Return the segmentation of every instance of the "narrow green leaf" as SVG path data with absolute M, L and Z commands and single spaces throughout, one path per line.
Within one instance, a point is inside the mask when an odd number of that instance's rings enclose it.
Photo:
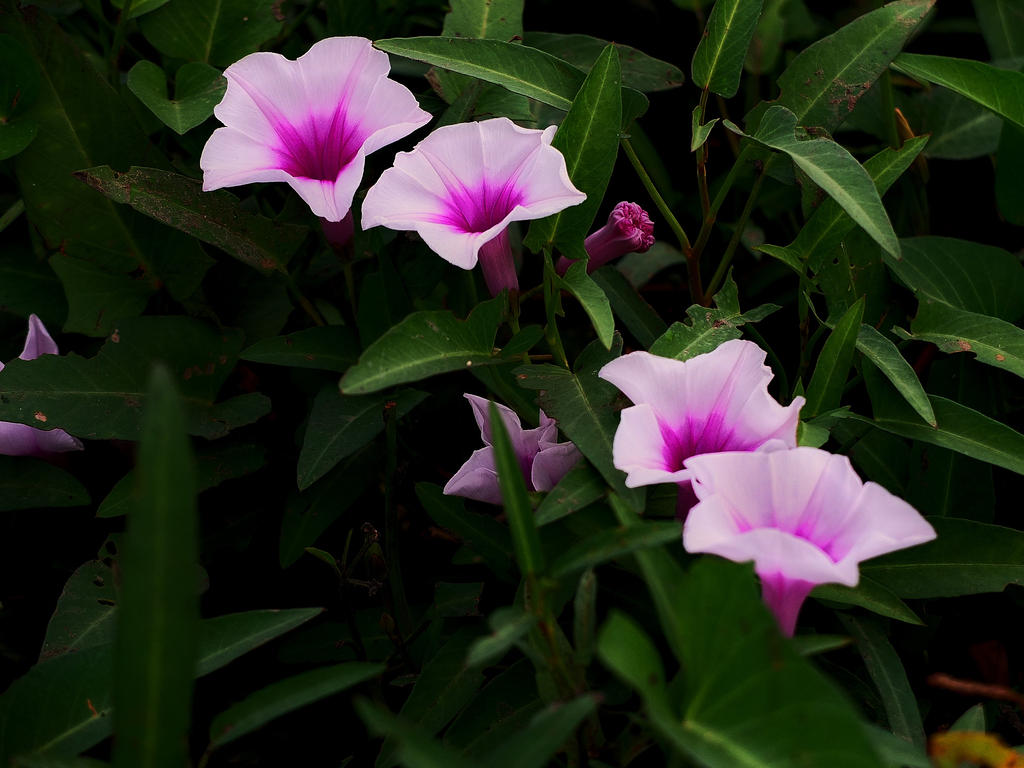
M 484 582 L 453 583 L 445 582 L 439 582 L 435 584 L 434 595 L 434 606 L 439 616 L 446 618 L 459 618 L 469 616 L 480 616 L 479 605 L 484 587 Z
M 987 730 L 984 708 L 984 704 L 976 704 L 970 708 L 959 718 L 954 723 L 950 728 L 951 731 L 968 731 L 983 732 Z
M 164 123 L 180 135 L 201 124 L 213 114 L 214 107 L 220 102 L 226 89 L 226 81 L 219 71 L 201 62 L 188 62 L 178 70 L 175 80 L 175 98 L 167 99 L 167 78 L 160 66 L 148 61 L 138 61 L 129 72 L 126 82 L 129 89 Z
M 198 556 L 195 463 L 185 431 L 181 405 L 171 374 L 166 368 L 156 367 L 151 375 L 138 456 L 138 500 L 130 513 L 120 559 L 121 592 L 114 652 L 114 728 L 115 732 L 114 765 L 118 768 L 178 768 L 187 761 L 187 743 L 198 636 L 198 598 L 194 577 Z
M 527 46 L 495 40 L 469 39 L 450 37 L 412 37 L 375 40 L 375 47 L 390 54 L 406 57 L 503 86 L 509 90 L 563 110 L 568 110 L 585 77 L 580 70 L 552 55 Z
M 594 272 L 592 278 L 607 296 L 612 309 L 644 349 L 650 347 L 658 337 L 665 333 L 667 326 L 654 310 L 637 292 L 622 273 L 614 267 L 606 266 Z
M 551 570 L 553 578 L 561 578 L 579 571 L 642 549 L 657 547 L 663 544 L 679 540 L 681 536 L 681 525 L 675 521 L 642 523 L 598 532 L 578 542 L 561 555 L 552 563 Z
M 1024 7 L 1019 0 L 974 0 L 973 5 L 992 59 L 1001 59 L 1024 56 Z
M 632 618 L 617 610 L 612 610 L 601 628 L 597 643 L 597 652 L 602 662 L 618 676 L 640 692 L 645 700 L 660 701 L 665 695 L 665 674 L 662 660 L 655 645 L 645 632 Z
M 864 311 L 864 301 L 862 297 L 839 320 L 823 346 L 810 382 L 807 389 L 807 401 L 803 410 L 804 417 L 812 417 L 840 406 L 842 393 L 849 373 Z
M 878 368 L 895 387 L 907 402 L 921 417 L 925 422 L 934 427 L 937 425 L 933 409 L 926 393 L 914 370 L 895 345 L 872 326 L 862 323 L 856 337 L 856 348 Z
M 763 6 L 763 0 L 717 0 L 708 19 L 703 36 L 695 52 L 692 63 L 692 77 L 696 85 L 729 99 L 737 93 L 744 62 Z
M 111 0 L 111 4 L 116 8 L 123 10 L 126 4 L 129 6 L 129 12 L 126 19 L 135 19 L 160 7 L 166 4 L 170 0 Z
M 851 614 L 839 616 L 844 627 L 853 637 L 870 676 L 881 696 L 890 728 L 894 734 L 923 749 L 925 743 L 925 732 L 914 694 L 901 661 L 878 622 Z
M 110 643 L 113 639 L 116 614 L 117 593 L 113 569 L 100 560 L 92 560 L 85 563 L 77 569 L 66 582 L 47 627 L 39 659 L 40 663 L 63 654 Z
M 372 440 L 384 430 L 384 411 L 388 408 L 397 408 L 395 418 L 401 418 L 426 399 L 427 393 L 414 390 L 402 390 L 389 397 L 377 395 L 357 396 L 341 395 L 336 386 L 328 385 L 315 398 L 297 464 L 297 482 L 299 490 L 304 490 L 322 477 L 344 459 L 353 454 Z
M 813 138 L 802 128 L 799 137 L 797 130 L 797 115 L 782 106 L 772 106 L 764 114 L 752 139 L 770 148 L 784 153 L 838 204 L 859 225 L 884 249 L 895 257 L 899 258 L 899 243 L 875 185 L 868 173 L 847 150 L 829 138 Z
M 359 684 L 382 673 L 385 665 L 363 662 L 348 662 L 332 666 L 312 670 L 280 680 L 254 693 L 216 716 L 210 725 L 210 749 L 217 748 L 257 729 L 276 718 Z
M 333 371 L 343 373 L 356 361 L 360 348 L 351 327 L 334 325 L 309 328 L 285 335 L 263 339 L 244 349 L 239 355 L 240 359 L 259 363 Z
M 321 614 L 322 607 L 285 609 L 262 609 L 228 614 L 204 620 L 200 625 L 199 656 L 196 671 L 196 676 L 202 676 L 219 669 L 239 657 Z
M 521 573 L 529 578 L 545 569 L 544 556 L 520 463 L 513 448 L 504 422 L 495 404 L 491 402 L 489 406 L 489 415 L 494 453 L 495 466 L 498 476 L 502 499 L 509 524 L 514 551 Z
M 691 141 L 690 148 L 691 152 L 695 151 L 705 144 L 714 126 L 719 120 L 719 118 L 714 118 L 710 121 L 706 123 L 702 123 L 703 116 L 699 105 L 692 111 L 691 124 Z
M 923 82 L 929 82 L 946 87 L 968 98 L 1024 129 L 1024 73 L 999 68 L 978 61 L 941 56 L 902 53 L 890 65 L 895 69 Z
M 2 456 L 0 460 L 0 511 L 82 506 L 89 503 L 90 498 L 87 490 L 73 475 L 40 459 L 16 456 Z
M 537 526 L 543 526 L 569 515 L 601 499 L 607 491 L 606 485 L 601 477 L 588 462 L 581 461 L 566 474 L 546 495 L 536 511 L 535 519 Z
M 1015 325 L 993 317 L 957 309 L 942 302 L 923 297 L 911 325 L 911 333 L 896 331 L 905 338 L 931 342 L 937 345 L 941 351 L 953 354 L 963 352 L 973 353 L 978 361 L 1024 377 L 1024 331 Z
M 562 277 L 556 277 L 558 284 L 570 292 L 579 302 L 588 315 L 602 345 L 607 349 L 611 348 L 615 327 L 610 302 L 605 292 L 587 273 L 586 259 L 573 263 Z
M 670 63 L 653 57 L 635 48 L 582 34 L 564 34 L 545 32 L 527 32 L 525 39 L 527 45 L 550 53 L 584 71 L 589 71 L 609 44 L 613 45 L 619 54 L 622 70 L 622 85 L 643 92 L 669 90 L 680 86 L 686 81 L 682 70 Z
M 397 717 L 385 709 L 362 698 L 356 698 L 354 704 L 357 713 L 367 725 L 371 732 L 386 736 L 389 740 L 384 743 L 393 745 L 391 753 L 400 759 L 401 763 L 409 768 L 473 768 L 476 764 L 463 759 L 455 752 L 447 748 L 433 738 L 427 729 L 418 726 L 405 718 Z M 381 765 L 379 758 L 377 765 Z
M 75 172 L 75 176 L 115 202 L 128 205 L 144 214 L 200 240 L 220 248 L 240 261 L 262 272 L 283 271 L 288 258 L 301 244 L 308 231 L 305 227 L 275 222 L 242 209 L 237 198 L 223 190 L 204 192 L 199 181 L 177 174 L 151 168 L 132 167 L 126 172 L 118 172 L 105 165 Z
M 903 598 L 913 599 L 957 596 L 1002 591 L 1007 585 L 1024 583 L 1024 533 L 1009 528 L 956 518 L 931 517 L 927 520 L 936 529 L 937 539 L 928 543 L 871 560 L 861 566 L 862 574 L 880 582 Z
M 498 661 L 514 646 L 522 640 L 538 621 L 536 616 L 513 607 L 505 607 L 497 610 L 487 619 L 492 633 L 478 639 L 470 646 L 465 662 L 468 667 L 477 667 L 491 664 Z
M 585 669 L 591 662 L 595 646 L 595 635 L 596 623 L 598 582 L 597 577 L 592 568 L 588 568 L 581 574 L 574 597 L 573 616 L 573 634 L 574 656 L 576 663 Z
M 812 597 L 823 600 L 862 607 L 876 614 L 917 626 L 923 626 L 924 622 L 896 595 L 885 586 L 867 576 L 861 575 L 858 585 L 853 587 L 837 584 L 826 584 L 815 587 L 811 593 Z
M 923 294 L 962 310 L 996 317 L 1009 322 L 1016 322 L 1024 313 L 1024 268 L 1017 257 L 1002 249 L 968 241 L 942 237 L 919 237 L 901 240 L 901 259 L 886 259 L 887 266 L 915 293 Z
M 475 365 L 502 363 L 505 359 L 493 355 L 495 337 L 504 312 L 505 299 L 498 297 L 479 304 L 463 322 L 447 311 L 422 311 L 411 314 L 370 345 L 342 379 L 340 385 L 343 394 L 366 394 L 400 384 L 415 381 L 440 373 L 465 369 Z
M 567 702 L 555 702 L 536 714 L 527 726 L 496 747 L 484 764 L 500 768 L 543 768 L 550 765 L 553 757 L 566 743 L 583 720 L 596 710 L 596 700 L 594 695 L 584 695 Z
M 872 723 L 867 723 L 865 727 L 866 733 L 872 745 L 883 761 L 879 764 L 892 768 L 934 768 L 934 764 L 925 750 L 918 748 L 887 730 Z
M 619 144 L 619 128 L 622 120 L 621 71 L 618 52 L 613 45 L 608 45 L 600 55 L 581 86 L 552 141 L 552 146 L 563 154 L 570 180 L 576 188 L 588 196 L 584 202 L 532 223 L 524 244 L 536 252 L 545 247 L 554 247 L 573 258 L 582 258 L 585 254 L 583 242 L 589 231 L 603 199 L 614 166 Z M 584 272 L 565 276 L 565 284 L 584 304 L 606 346 L 610 345 L 610 322 L 600 324 L 588 307 L 595 300 L 585 301 L 579 294 L 586 296 L 594 292 L 585 290 L 590 282 Z

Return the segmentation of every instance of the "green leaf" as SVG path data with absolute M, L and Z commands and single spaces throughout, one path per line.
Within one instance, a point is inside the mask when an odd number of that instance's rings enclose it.
M 815 587 L 810 595 L 817 599 L 861 607 L 876 614 L 917 626 L 923 626 L 924 622 L 897 596 L 885 586 L 862 574 L 858 585 L 853 587 L 837 584 L 826 584 Z
M 239 355 L 240 359 L 252 362 L 301 368 L 311 368 L 343 373 L 357 360 L 359 350 L 358 343 L 351 329 L 346 326 L 330 325 L 310 328 L 285 335 L 263 339 L 244 349 Z
M 266 464 L 267 452 L 265 446 L 248 443 L 220 442 L 198 446 L 196 453 L 197 475 L 197 489 L 203 491 L 215 487 L 228 480 L 242 477 L 255 472 Z M 134 501 L 136 475 L 134 471 L 128 471 L 101 502 L 95 517 L 110 518 L 127 514 Z
M 830 134 L 841 124 L 906 43 L 915 35 L 935 4 L 935 0 L 898 0 L 863 15 L 801 51 L 777 80 L 780 96 L 776 101 L 758 105 L 746 118 L 748 127 L 752 126 L 771 104 L 785 106 L 796 115 L 796 122 L 805 127 L 821 127 Z
M 838 321 L 822 348 L 810 382 L 807 389 L 807 400 L 802 410 L 805 417 L 812 417 L 840 406 L 842 393 L 849 373 L 864 311 L 864 301 L 862 297 Z
M 580 576 L 574 598 L 573 613 L 573 654 L 576 664 L 585 669 L 592 661 L 595 645 L 595 636 L 597 607 L 598 579 L 592 568 L 588 568 Z
M 571 293 L 580 303 L 589 317 L 601 344 L 607 349 L 611 348 L 615 329 L 610 302 L 604 291 L 587 273 L 587 263 L 585 259 L 572 263 L 563 277 L 555 276 L 557 284 Z
M 843 766 L 873 768 L 879 764 L 858 716 L 846 697 L 778 634 L 777 625 L 758 597 L 751 568 L 714 558 L 700 559 L 676 587 L 678 610 L 687 630 L 682 637 L 682 663 L 685 670 L 683 711 L 678 718 L 668 705 L 649 694 L 644 700 L 655 732 L 674 749 L 707 768 L 792 768 L 809 765 L 832 765 L 841 754 Z
M 644 92 L 668 90 L 681 86 L 685 81 L 684 73 L 675 65 L 650 56 L 632 47 L 581 34 L 564 34 L 545 32 L 527 32 L 525 39 L 527 45 L 550 53 L 584 71 L 590 71 L 607 45 L 612 44 L 619 53 L 623 85 Z
M 714 126 L 719 120 L 719 118 L 714 118 L 710 121 L 706 123 L 702 123 L 703 117 L 699 104 L 692 112 L 691 121 L 691 141 L 690 148 L 691 152 L 695 151 L 705 144 Z
M 708 19 L 703 36 L 695 52 L 692 63 L 692 77 L 695 84 L 727 98 L 733 97 L 737 93 L 744 62 L 763 6 L 763 0 L 717 0 Z
M 478 554 L 498 577 L 506 581 L 511 580 L 512 567 L 510 555 L 512 547 L 508 530 L 492 517 L 465 511 L 462 498 L 444 495 L 440 487 L 426 483 L 418 483 L 415 488 L 417 496 L 429 516 L 439 525 L 452 531 L 464 542 L 467 547 Z
M 1024 9 L 1019 0 L 974 0 L 973 5 L 992 59 L 1001 59 L 1024 56 Z
M 62 654 L 81 651 L 87 648 L 111 643 L 114 637 L 115 611 L 118 596 L 112 567 L 99 560 L 93 560 L 85 563 L 77 569 L 66 582 L 48 625 L 39 658 L 40 663 Z
M 430 736 L 437 733 L 457 714 L 479 689 L 484 680 L 483 673 L 464 664 L 469 646 L 473 638 L 468 633 L 460 632 L 447 641 L 424 665 L 417 680 L 399 713 L 402 719 L 417 726 Z M 397 744 L 389 738 L 383 745 L 376 761 L 377 768 L 388 768 L 397 763 Z
M 648 303 L 642 298 L 619 270 L 611 266 L 606 266 L 594 272 L 591 276 L 593 280 L 605 293 L 614 312 L 638 341 L 642 347 L 647 348 L 667 330 L 667 326 Z
M 336 386 L 328 385 L 315 398 L 297 464 L 297 481 L 299 490 L 304 490 L 322 477 L 345 458 L 351 455 L 375 438 L 384 428 L 384 412 L 386 408 L 397 408 L 397 418 L 402 418 L 427 397 L 427 393 L 414 390 L 402 390 L 391 397 L 379 396 L 349 396 L 340 394 Z
M 536 616 L 514 607 L 507 607 L 496 610 L 487 620 L 492 633 L 474 641 L 470 647 L 465 662 L 468 667 L 476 667 L 492 664 L 498 661 L 514 646 L 522 640 L 538 621 Z
M 914 694 L 901 661 L 878 622 L 850 614 L 840 616 L 844 627 L 853 637 L 866 667 L 882 698 L 890 730 L 896 735 L 923 749 L 925 742 L 925 732 Z
M 1009 371 L 1024 378 L 1024 331 L 1012 324 L 993 317 L 957 309 L 940 301 L 922 297 L 917 314 L 911 323 L 911 333 L 897 331 L 904 338 L 931 342 L 937 345 L 941 351 L 948 353 L 972 352 L 980 362 Z
M 983 732 L 987 730 L 984 708 L 984 704 L 977 704 L 968 709 L 960 718 L 959 717 L 949 729 L 953 731 L 968 731 Z
M 1024 73 L 999 68 L 977 61 L 948 57 L 904 53 L 896 57 L 891 66 L 895 69 L 923 82 L 929 82 L 943 86 L 970 99 L 1024 129 Z
M 585 77 L 580 70 L 552 55 L 527 46 L 494 40 L 468 39 L 449 37 L 412 37 L 376 40 L 375 47 L 390 54 L 406 57 L 502 86 L 513 92 L 529 97 L 546 104 L 568 111 Z
M 269 0 L 175 0 L 142 17 L 138 24 L 150 44 L 168 57 L 204 62 L 220 67 L 228 66 L 244 56 L 257 50 L 261 45 L 280 32 L 284 18 L 275 4 Z
M 596 711 L 596 697 L 590 693 L 565 702 L 555 702 L 536 714 L 527 726 L 497 746 L 484 764 L 500 768 L 543 768 L 550 765 L 553 757 L 566 743 L 586 717 Z
M 470 616 L 480 616 L 479 605 L 484 587 L 484 582 L 453 583 L 445 582 L 439 582 L 435 584 L 434 595 L 434 605 L 438 615 L 444 618 L 458 618 Z
M 920 237 L 901 240 L 901 259 L 886 261 L 889 267 L 914 293 L 923 294 L 957 308 L 1014 322 L 1024 315 L 1024 268 L 1015 256 L 1001 249 L 968 241 L 939 237 Z
M 865 727 L 866 733 L 874 748 L 882 759 L 880 763 L 888 768 L 934 768 L 934 764 L 924 750 L 916 747 L 885 729 L 872 723 L 867 723 Z
M 1024 583 L 1024 533 L 1009 528 L 956 518 L 931 517 L 927 519 L 935 529 L 938 536 L 934 541 L 868 561 L 861 566 L 861 573 L 882 583 L 902 598 L 913 599 L 957 596 L 1002 591 L 1007 585 Z
M 40 459 L 27 457 L 3 456 L 0 460 L 0 511 L 82 506 L 90 502 L 89 492 L 73 475 Z
M 61 655 L 33 667 L 0 696 L 0 764 L 7 765 L 11 756 L 45 751 L 56 756 L 72 756 L 91 748 L 111 734 L 113 644 L 104 644 Z M 282 610 L 259 610 L 225 615 L 200 622 L 199 651 L 195 674 L 201 676 L 221 668 L 242 655 L 321 613 L 320 607 Z M 77 706 L 69 707 L 67 702 L 77 702 Z
M 997 115 L 955 92 L 939 86 L 914 95 L 906 106 L 906 117 L 918 132 L 932 134 L 924 154 L 927 158 L 945 159 L 967 159 L 981 157 L 994 153 L 998 145 L 1001 130 L 1004 123 Z
M 15 759 L 12 764 L 13 768 L 110 768 L 109 764 L 87 758 L 56 758 L 48 756 L 30 756 Z
M 604 497 L 607 491 L 604 481 L 588 462 L 582 460 L 574 467 L 547 493 L 536 511 L 535 518 L 537 526 L 544 526 L 586 507 Z
M 582 570 L 642 549 L 657 547 L 663 544 L 678 541 L 682 535 L 680 523 L 673 521 L 643 523 L 598 532 L 587 537 L 572 546 L 552 563 L 551 574 L 554 578 L 561 578 Z
M 801 229 L 794 241 L 784 248 L 766 245 L 758 246 L 759 250 L 780 258 L 797 271 L 801 271 L 801 262 L 805 262 L 812 272 L 820 272 L 830 257 L 856 224 L 835 200 L 828 198 L 821 202 Z M 865 161 L 863 167 L 874 183 L 879 196 L 883 195 L 907 169 L 929 142 L 929 138 L 924 136 L 907 140 L 900 149 L 887 148 Z M 781 249 L 785 254 L 777 253 Z
M 419 380 L 440 373 L 465 369 L 474 365 L 500 363 L 504 359 L 493 355 L 495 337 L 504 312 L 505 299 L 498 297 L 479 304 L 464 322 L 447 311 L 427 311 L 415 312 L 393 327 L 366 349 L 355 366 L 349 369 L 341 381 L 340 387 L 344 394 L 365 394 L 400 384 Z
M 161 222 L 223 250 L 243 263 L 265 273 L 276 271 L 283 272 L 288 258 L 305 239 L 307 231 L 305 227 L 275 222 L 242 209 L 237 198 L 223 190 L 204 192 L 199 181 L 157 169 L 133 167 L 127 172 L 114 171 L 107 165 L 76 172 L 74 175 L 115 202 L 125 204 Z
M 452 0 L 450 10 L 444 20 L 444 32 L 446 36 L 510 41 L 514 38 L 521 37 L 523 32 L 522 26 L 523 0 L 459 0 Z
M 999 212 L 1008 221 L 1018 226 L 1024 225 L 1024 190 L 1017 182 L 1024 174 L 1024 131 L 1011 124 L 1003 124 L 996 159 L 996 170 L 995 191 Z
M 682 659 L 687 625 L 679 605 L 679 590 L 684 578 L 682 569 L 677 561 L 663 548 L 637 550 L 634 554 L 654 603 L 666 641 L 678 659 Z M 613 494 L 608 499 L 620 525 L 635 527 L 641 525 L 638 515 L 629 509 L 617 495 Z
M 62 327 L 68 315 L 67 301 L 61 282 L 42 254 L 36 255 L 27 247 L 20 247 L 9 239 L 0 253 L 0 307 L 3 311 L 25 318 L 34 312 L 40 317 L 48 328 L 56 329 Z M 12 207 L 15 213 L 25 207 L 16 205 Z
M 926 393 L 914 370 L 895 345 L 872 326 L 862 323 L 856 337 L 856 348 L 880 370 L 924 421 L 934 427 L 937 425 L 933 409 Z
M 874 183 L 868 173 L 845 148 L 828 138 L 813 138 L 801 129 L 802 137 L 797 134 L 797 116 L 783 106 L 772 106 L 764 114 L 755 133 L 749 137 L 772 149 L 785 153 L 859 225 L 884 249 L 895 257 L 899 258 L 899 243 Z
M 563 154 L 570 180 L 576 188 L 588 196 L 584 202 L 532 223 L 523 244 L 535 251 L 554 246 L 568 256 L 579 259 L 585 256 L 583 242 L 592 225 L 610 179 L 618 150 L 620 125 L 622 120 L 620 55 L 611 44 L 605 48 L 586 77 L 552 140 L 552 146 Z M 583 302 L 607 348 L 610 343 L 610 309 L 605 310 L 605 324 L 600 323 L 590 308 L 595 300 L 585 301 L 583 297 L 593 293 L 584 272 L 565 276 L 565 286 Z
M 194 572 L 198 561 L 196 465 L 183 427 L 185 415 L 169 369 L 158 365 L 151 373 L 143 419 L 137 466 L 139 481 L 138 501 L 130 512 L 119 562 L 121 592 L 114 648 L 114 764 L 116 768 L 177 767 L 187 761 L 187 736 L 191 715 L 193 674 L 196 664 L 199 611 L 194 581 L 188 576 Z
M 0 420 L 59 426 L 72 434 L 91 439 L 135 439 L 139 438 L 142 408 L 148 400 L 146 377 L 153 362 L 162 361 L 173 371 L 184 401 L 185 423 L 188 432 L 211 439 L 222 436 L 235 427 L 255 421 L 269 410 L 269 399 L 255 392 L 218 403 L 212 402 L 233 369 L 242 334 L 228 330 L 218 331 L 187 316 L 150 316 L 124 321 L 94 357 L 86 359 L 75 355 L 44 355 L 31 361 L 13 359 L 0 374 L 5 396 L 0 403 Z
M 276 718 L 357 685 L 382 673 L 385 665 L 363 662 L 348 662 L 342 664 L 310 670 L 278 681 L 252 694 L 215 717 L 210 726 L 210 749 L 215 749 L 255 730 Z
M 180 135 L 201 124 L 213 114 L 214 107 L 222 100 L 226 87 L 226 81 L 219 71 L 201 62 L 186 63 L 179 69 L 175 78 L 175 99 L 167 99 L 167 78 L 160 66 L 148 61 L 140 61 L 133 66 L 127 77 L 127 86 L 161 121 Z
M 136 18 L 152 11 L 166 4 L 170 0 L 111 0 L 111 4 L 116 8 L 123 10 L 127 2 L 130 9 L 126 19 L 130 20 Z
M 367 725 L 370 732 L 388 737 L 384 744 L 392 747 L 388 765 L 400 763 L 408 768 L 470 768 L 476 764 L 462 759 L 459 755 L 432 738 L 427 729 L 416 725 L 405 718 L 396 717 L 385 709 L 362 698 L 356 698 L 354 702 L 356 711 Z M 382 765 L 379 757 L 378 766 Z
M 508 520 L 514 552 L 521 573 L 529 579 L 545 569 L 544 556 L 528 495 L 524 476 L 519 460 L 512 446 L 506 426 L 493 400 L 489 405 L 489 415 L 495 464 L 503 503 Z
M 617 610 L 612 610 L 600 631 L 597 643 L 597 652 L 602 662 L 618 676 L 640 692 L 645 700 L 660 701 L 665 695 L 665 673 L 661 658 L 653 642 L 644 631 L 632 618 Z
M 918 415 L 898 397 L 873 397 L 874 420 L 855 415 L 850 415 L 896 435 L 940 446 L 1024 475 L 1024 435 L 1001 423 L 957 402 L 933 395 L 928 396 L 939 427 L 933 428 L 923 423 Z M 872 368 L 864 371 L 871 387 Z
M 681 322 L 673 323 L 665 333 L 652 344 L 649 350 L 652 354 L 683 360 L 712 351 L 726 341 L 739 338 L 741 333 L 737 328 L 746 323 L 758 321 L 782 307 L 772 304 L 766 304 L 745 313 L 740 312 L 737 287 L 730 274 L 714 298 L 715 309 L 695 305 L 687 308 L 689 323 Z
M 656 241 L 646 253 L 642 254 L 637 253 L 627 254 L 618 261 L 615 268 L 622 273 L 634 288 L 639 289 L 647 285 L 656 274 L 665 269 L 672 266 L 680 266 L 686 263 L 685 256 L 675 248 L 662 241 Z
M 625 488 L 624 473 L 613 466 L 612 459 L 612 443 L 618 422 L 618 413 L 612 404 L 617 392 L 613 386 L 598 378 L 597 372 L 602 365 L 618 356 L 621 346 L 621 339 L 617 337 L 611 353 L 606 353 L 593 342 L 579 358 L 576 373 L 554 365 L 533 365 L 518 367 L 514 372 L 520 386 L 532 390 L 541 390 L 537 400 L 542 410 L 557 421 L 559 428 L 579 449 L 610 485 L 634 507 L 639 508 L 642 503 L 641 491 Z

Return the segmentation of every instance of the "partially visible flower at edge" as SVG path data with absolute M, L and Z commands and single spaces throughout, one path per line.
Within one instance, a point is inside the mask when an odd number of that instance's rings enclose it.
M 495 403 L 509 436 L 529 491 L 547 491 L 553 488 L 581 457 L 578 449 L 570 442 L 557 443 L 557 423 L 540 410 L 540 427 L 524 431 L 518 416 L 508 407 Z M 445 486 L 444 494 L 456 495 L 494 504 L 502 503 L 496 468 L 489 415 L 489 400 L 475 395 L 465 394 L 473 410 L 473 414 L 485 446 L 475 451 Z
M 505 117 L 444 126 L 433 131 L 410 152 L 399 152 L 394 163 L 368 192 L 362 206 L 362 228 L 380 225 L 397 230 L 415 230 L 433 251 L 449 262 L 468 271 L 480 262 L 491 295 L 519 287 L 507 231 L 510 222 L 542 218 L 583 202 L 587 196 L 572 185 L 562 153 L 550 145 L 556 129 L 553 125 L 543 131 L 521 128 Z
M 873 482 L 862 483 L 847 457 L 808 447 L 799 448 L 765 453 L 737 452 L 700 455 L 686 461 L 699 503 L 691 509 L 683 530 L 683 546 L 691 553 L 712 553 L 737 562 L 753 562 L 762 583 L 763 599 L 776 617 L 784 634 L 791 637 L 803 602 L 815 585 L 830 583 L 857 586 L 861 561 L 935 539 L 935 529 L 909 504 Z
M 613 443 L 613 466 L 628 473 L 625 484 L 629 487 L 672 482 L 679 486 L 678 512 L 682 517 L 696 500 L 690 487 L 692 472 L 683 463 L 692 456 L 723 451 L 775 450 L 795 447 L 797 422 L 805 398 L 799 397 L 783 408 L 767 391 L 774 373 L 764 363 L 767 353 L 755 344 L 744 340 L 730 340 L 708 353 L 681 361 L 636 351 L 607 363 L 598 375 L 616 386 L 636 404 L 623 410 Z
M 15 456 L 40 456 L 45 454 L 80 450 L 84 447 L 79 440 L 61 429 L 44 430 L 20 423 L 0 422 L 0 454 Z M 58 347 L 39 318 L 34 314 L 29 316 L 28 331 L 25 344 L 19 358 L 23 360 L 32 360 L 44 354 L 58 354 Z M 0 372 L 6 367 L 0 361 Z
M 648 214 L 639 204 L 624 201 L 617 204 L 610 213 L 606 224 L 588 236 L 583 243 L 589 258 L 586 271 L 590 273 L 613 260 L 628 253 L 644 253 L 654 244 L 653 223 Z M 574 261 L 562 255 L 556 264 L 557 273 L 563 276 Z
M 390 64 L 387 54 L 374 48 L 369 40 L 359 37 L 331 37 L 318 42 L 294 61 L 272 52 L 254 52 L 231 65 L 223 72 L 228 84 L 224 97 L 213 112 L 225 126 L 214 131 L 203 150 L 200 165 L 204 173 L 203 191 L 257 182 L 282 181 L 288 183 L 326 224 L 350 219 L 347 231 L 351 235 L 350 206 L 363 175 L 365 156 L 412 133 L 431 119 L 408 88 L 389 78 Z M 336 238 L 347 228 L 325 227 L 325 235 Z

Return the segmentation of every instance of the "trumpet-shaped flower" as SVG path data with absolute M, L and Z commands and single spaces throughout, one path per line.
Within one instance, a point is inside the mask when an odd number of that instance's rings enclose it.
M 764 363 L 766 353 L 753 342 L 731 339 L 708 353 L 681 361 L 636 351 L 606 364 L 598 375 L 616 386 L 636 404 L 623 410 L 613 443 L 613 465 L 627 473 L 627 487 L 673 482 L 680 486 L 679 510 L 682 515 L 695 500 L 690 489 L 691 471 L 684 463 L 695 455 L 725 451 L 770 450 L 795 447 L 798 416 L 804 400 L 801 396 L 784 408 L 766 390 L 773 374 Z
M 540 411 L 540 426 L 534 429 L 524 430 L 516 413 L 503 405 L 495 404 L 509 434 L 510 440 L 529 490 L 534 491 L 547 491 L 554 487 L 581 457 L 572 442 L 557 443 L 557 429 L 555 421 Z M 472 408 L 475 419 L 485 446 L 475 451 L 445 486 L 444 494 L 457 495 L 493 504 L 502 504 L 492 440 L 488 400 L 471 394 L 464 394 Z
M 0 454 L 9 455 L 29 455 L 36 456 L 53 453 L 82 450 L 83 446 L 81 442 L 60 429 L 42 430 L 21 423 L 0 422 Z M 58 354 L 58 347 L 37 315 L 31 314 L 29 320 L 29 328 L 25 344 L 19 358 L 23 360 L 31 360 L 45 354 Z M 4 364 L 0 361 L 0 372 L 5 368 Z
M 653 223 L 646 211 L 637 204 L 624 201 L 617 204 L 611 212 L 605 225 L 588 236 L 583 243 L 589 258 L 586 271 L 590 273 L 611 261 L 628 253 L 644 253 L 654 244 Z M 555 265 L 559 275 L 564 275 L 573 262 L 563 255 Z
M 584 201 L 587 197 L 571 184 L 563 155 L 551 145 L 555 126 L 542 131 L 521 128 L 505 117 L 445 126 L 432 132 L 409 153 L 398 153 L 394 164 L 368 192 L 362 207 L 362 228 L 382 225 L 395 230 L 416 230 L 430 248 L 441 257 L 462 269 L 472 269 L 480 260 L 488 288 L 493 296 L 505 289 L 517 289 L 518 282 L 506 230 L 511 222 L 542 218 Z
M 784 634 L 792 636 L 801 605 L 813 587 L 827 582 L 855 586 L 859 578 L 858 564 L 864 560 L 935 539 L 935 531 L 913 507 L 873 482 L 862 483 L 846 457 L 802 446 L 788 451 L 724 453 L 696 456 L 686 461 L 699 502 L 690 512 L 684 526 L 683 543 L 687 551 L 715 554 L 739 562 L 752 561 L 761 580 L 764 600 L 775 615 Z
M 387 54 L 373 48 L 369 40 L 358 37 L 333 37 L 318 42 L 294 62 L 276 53 L 259 52 L 248 55 L 224 70 L 228 89 L 213 113 L 225 126 L 214 131 L 201 154 L 200 165 L 204 173 L 204 191 L 256 182 L 285 181 L 299 194 L 316 215 L 331 223 L 341 221 L 348 213 L 363 173 L 365 156 L 407 135 L 431 120 L 408 89 L 387 77 L 391 66 Z

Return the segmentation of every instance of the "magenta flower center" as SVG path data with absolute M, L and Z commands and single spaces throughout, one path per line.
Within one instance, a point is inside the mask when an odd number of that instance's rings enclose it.
M 279 118 L 273 119 L 273 124 L 281 143 L 277 150 L 281 168 L 294 177 L 334 182 L 340 173 L 352 161 L 362 144 L 364 139 L 357 124 L 349 123 L 340 105 L 333 115 L 313 116 L 302 126 L 298 128 Z
M 459 231 L 467 233 L 476 233 L 483 232 L 500 223 L 514 208 L 522 202 L 523 194 L 516 186 L 510 181 L 500 186 L 483 182 L 477 190 L 471 190 L 460 184 L 452 185 L 449 189 L 449 196 L 444 213 L 440 214 L 438 223 L 443 223 Z
M 713 410 L 706 420 L 687 419 L 683 425 L 675 427 L 659 421 L 663 445 L 663 457 L 666 471 L 676 472 L 684 468 L 684 463 L 687 459 L 701 454 L 728 451 L 743 451 L 754 450 L 760 443 L 753 443 L 738 436 L 733 428 L 724 429 L 724 414 Z

